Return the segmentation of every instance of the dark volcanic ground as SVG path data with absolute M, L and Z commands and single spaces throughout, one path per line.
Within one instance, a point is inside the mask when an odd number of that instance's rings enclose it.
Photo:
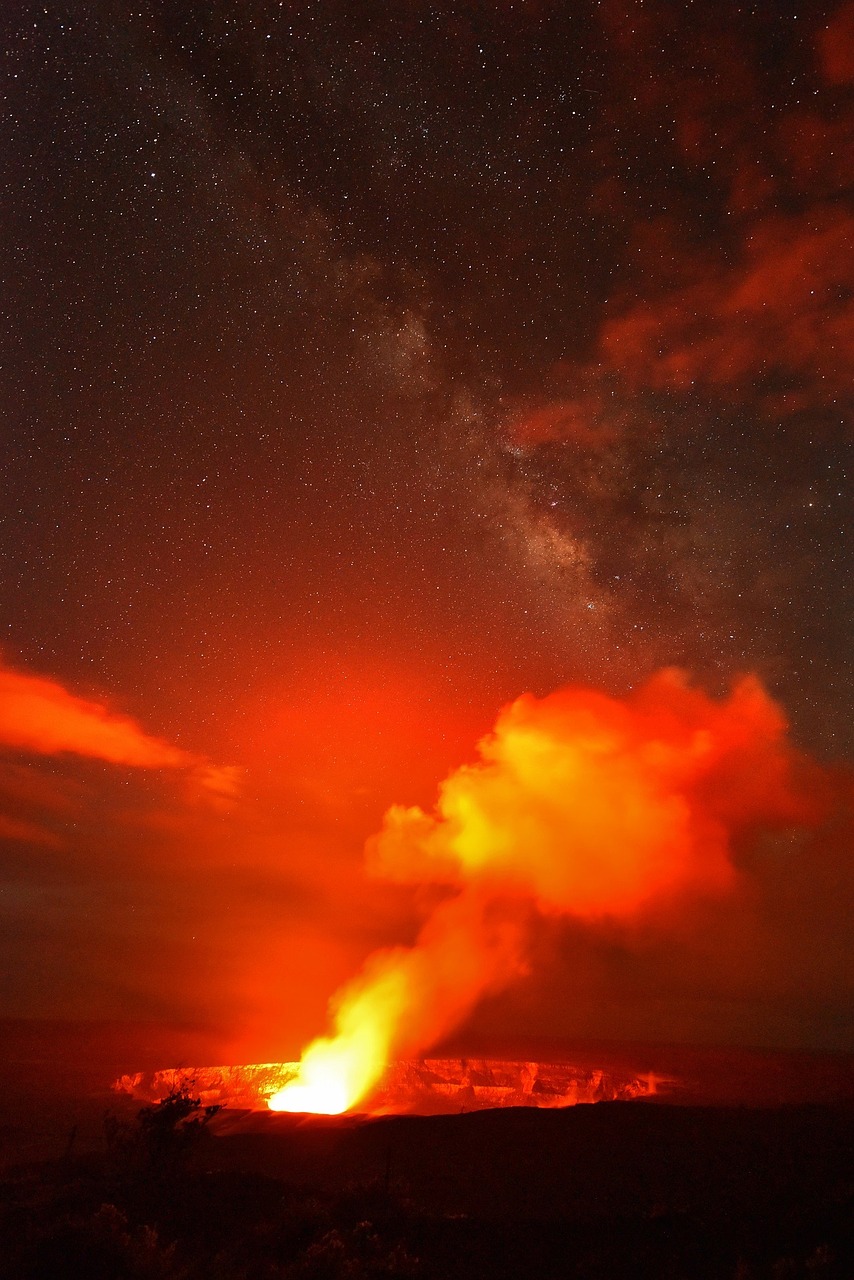
M 0 1276 L 5 1280 L 212 1280 L 374 1280 L 394 1276 L 442 1280 L 517 1280 L 521 1277 L 587 1280 L 849 1280 L 854 1273 L 854 1111 L 850 1104 L 751 1108 L 602 1103 L 559 1110 L 511 1109 L 432 1117 L 308 1118 L 224 1112 L 195 1131 L 161 1124 L 163 1108 L 117 1129 L 105 1153 L 29 1163 L 0 1174 Z
M 194 1033 L 142 1024 L 69 1023 L 8 1020 L 0 1022 L 0 1167 L 25 1159 L 57 1158 L 71 1146 L 73 1152 L 103 1149 L 103 1114 L 109 1109 L 132 1117 L 140 1104 L 113 1092 L 112 1083 L 124 1073 L 217 1062 L 217 1046 Z M 682 1046 L 610 1044 L 571 1046 L 503 1046 L 505 1053 L 492 1052 L 493 1057 L 517 1058 L 526 1047 L 530 1058 L 571 1062 L 586 1070 L 601 1069 L 625 1076 L 653 1072 L 672 1081 L 658 1102 L 686 1105 L 773 1107 L 780 1105 L 854 1103 L 854 1063 L 850 1057 L 731 1049 L 693 1049 Z M 478 1045 L 471 1056 L 485 1056 L 489 1046 Z M 234 1116 L 234 1123 L 246 1128 L 249 1123 Z M 454 1045 L 454 1054 L 461 1054 L 464 1047 Z
M 731 1218 L 747 1212 L 774 1212 L 791 1198 L 810 1213 L 822 1202 L 854 1194 L 854 1107 L 809 1106 L 776 1108 L 648 1106 L 636 1103 L 605 1103 L 549 1111 L 527 1108 L 474 1112 L 456 1116 L 397 1116 L 370 1120 L 256 1115 L 250 1130 L 236 1117 L 224 1112 L 206 1158 L 211 1168 L 262 1174 L 296 1184 L 338 1191 L 364 1180 L 390 1185 L 433 1214 L 497 1221 L 592 1221 L 613 1216 L 651 1220 L 660 1215 L 689 1217 L 706 1212 L 713 1197 L 720 1212 Z
M 225 1110 L 204 1123 L 190 1101 L 186 1114 L 109 1095 L 108 1083 L 125 1070 L 163 1066 L 171 1049 L 154 1029 L 5 1024 L 0 1078 L 4 1155 L 0 1178 L 0 1278 L 12 1280 L 348 1280 L 400 1276 L 458 1280 L 517 1280 L 521 1277 L 640 1280 L 849 1280 L 854 1273 L 854 1102 L 849 1059 L 617 1046 L 586 1050 L 603 1066 L 670 1071 L 685 1081 L 679 1106 L 668 1100 L 606 1103 L 553 1110 L 511 1108 L 441 1116 L 311 1118 Z M 172 1036 L 172 1053 L 195 1057 L 207 1046 Z M 116 1116 L 108 1139 L 103 1116 L 109 1106 Z

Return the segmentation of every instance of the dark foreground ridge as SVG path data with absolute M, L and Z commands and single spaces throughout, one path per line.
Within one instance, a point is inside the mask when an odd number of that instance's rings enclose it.
M 513 1108 L 450 1115 L 313 1119 L 228 1108 L 209 1115 L 197 1092 L 147 1106 L 111 1092 L 110 1083 L 125 1072 L 154 1072 L 165 1062 L 216 1062 L 216 1047 L 159 1027 L 0 1024 L 0 1278 L 9 1280 L 351 1280 L 397 1276 L 442 1280 L 607 1280 L 850 1280 L 854 1273 L 854 1070 L 845 1056 L 613 1045 L 571 1046 L 565 1058 L 580 1069 L 627 1077 L 652 1071 L 678 1079 L 681 1087 L 657 1098 L 553 1109 Z
M 849 1105 L 769 1108 L 649 1106 L 646 1102 L 599 1103 L 558 1110 L 514 1108 L 457 1115 L 316 1118 L 206 1109 L 185 1091 L 107 1125 L 102 1151 L 8 1169 L 4 1177 L 0 1226 L 0 1276 L 39 1280 L 148 1278 L 152 1280 L 337 1280 L 402 1276 L 457 1280 L 516 1280 L 520 1277 L 724 1280 L 848 1280 L 854 1273 L 854 1109 Z

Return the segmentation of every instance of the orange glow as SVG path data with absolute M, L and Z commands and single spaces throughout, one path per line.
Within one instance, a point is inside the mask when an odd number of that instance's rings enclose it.
M 441 785 L 435 813 L 395 805 L 387 813 L 382 830 L 367 843 L 369 866 L 376 875 L 403 883 L 446 885 L 449 895 L 429 916 L 412 948 L 376 953 L 334 1001 L 335 1036 L 314 1042 L 304 1055 L 298 1077 L 270 1100 L 272 1109 L 336 1112 L 349 1109 L 371 1092 L 391 1058 L 416 1055 L 460 1024 L 486 992 L 504 987 L 525 969 L 525 933 L 532 910 L 591 921 L 630 919 L 649 909 L 677 908 L 687 894 L 724 892 L 737 879 L 731 856 L 733 836 L 758 824 L 775 827 L 808 823 L 816 815 L 795 780 L 801 762 L 787 741 L 784 717 L 756 680 L 747 677 L 719 704 L 690 686 L 680 672 L 664 671 L 623 700 L 580 689 L 565 689 L 539 700 L 527 694 L 503 710 L 493 732 L 479 744 L 480 762 L 459 768 Z
M 199 763 L 194 756 L 164 741 L 149 736 L 130 718 L 114 714 L 101 704 L 79 698 L 54 681 L 0 667 L 0 743 L 44 754 L 70 752 L 111 762 L 146 768 L 181 767 Z
M 323 1114 L 341 1114 L 355 1104 L 374 1084 L 383 1070 L 384 1062 L 371 1054 L 370 1047 L 342 1037 L 338 1041 L 321 1040 L 314 1043 L 301 1062 L 297 1078 L 275 1093 L 267 1102 L 272 1111 Z
M 303 1055 L 297 1077 L 269 1099 L 270 1110 L 338 1114 L 350 1109 L 378 1082 L 388 1061 L 392 1031 L 403 1012 L 403 1001 L 406 995 L 403 965 L 391 964 L 381 973 L 377 971 L 373 981 L 360 991 L 353 991 L 342 1001 L 335 1038 L 316 1040 Z
M 53 680 L 9 669 L 0 663 L 0 744 L 42 755 L 53 755 L 67 752 L 116 764 L 146 769 L 185 769 L 193 785 L 213 799 L 224 802 L 234 798 L 240 786 L 239 771 L 231 767 L 213 765 L 204 758 L 146 733 L 133 719 L 114 712 L 102 704 L 78 697 Z
M 574 1061 L 555 1063 L 525 1060 L 453 1058 L 398 1061 L 386 1072 L 376 1100 L 384 1114 L 431 1114 L 500 1107 L 563 1107 L 606 1100 L 646 1098 L 669 1092 L 681 1082 L 673 1076 L 638 1068 L 632 1059 L 606 1053 L 606 1065 L 592 1065 L 588 1051 Z M 315 1098 L 302 1094 L 296 1085 L 286 1094 L 281 1082 L 293 1080 L 295 1063 L 254 1063 L 238 1065 L 184 1067 L 122 1074 L 113 1084 L 114 1091 L 152 1104 L 175 1092 L 188 1089 L 205 1105 L 256 1110 L 275 1088 L 272 1110 L 341 1114 L 340 1096 L 324 1095 L 322 1084 Z M 331 1088 L 339 1091 L 337 1078 Z

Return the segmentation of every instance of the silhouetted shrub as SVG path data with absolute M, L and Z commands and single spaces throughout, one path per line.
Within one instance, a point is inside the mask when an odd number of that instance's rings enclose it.
M 182 1280 L 186 1273 L 175 1261 L 175 1245 L 161 1246 L 157 1231 L 148 1226 L 130 1227 L 126 1214 L 112 1204 L 103 1204 L 92 1216 L 68 1216 L 61 1219 L 40 1239 L 35 1242 L 25 1272 L 28 1280 Z

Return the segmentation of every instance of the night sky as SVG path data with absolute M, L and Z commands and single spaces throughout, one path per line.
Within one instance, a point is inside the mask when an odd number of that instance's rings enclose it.
M 148 760 L 0 735 L 0 1016 L 144 1019 L 203 1028 L 234 1054 L 292 1054 L 322 1027 L 327 997 L 374 946 L 410 939 L 420 912 L 417 892 L 364 879 L 363 846 L 391 803 L 430 805 L 440 779 L 468 758 L 507 700 L 576 682 L 622 696 L 662 667 L 679 666 L 716 697 L 744 672 L 756 673 L 789 716 L 794 742 L 839 775 L 854 757 L 851 572 L 852 354 L 854 347 L 854 4 L 494 1 L 465 4 L 165 0 L 132 6 L 11 4 L 3 17 L 1 642 L 4 667 L 124 716 L 181 757 Z M 757 889 L 673 932 L 543 928 L 531 979 L 484 1007 L 471 1034 L 654 1039 L 852 1049 L 851 817 L 836 815 L 818 852 L 782 837 L 752 853 Z M 207 786 L 209 765 L 233 767 L 228 785 Z

